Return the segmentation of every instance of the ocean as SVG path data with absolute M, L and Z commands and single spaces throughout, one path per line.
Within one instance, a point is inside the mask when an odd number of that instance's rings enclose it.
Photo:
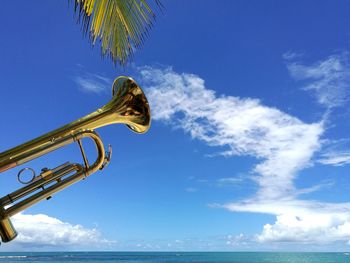
M 81 263 L 85 262 L 92 263 L 110 263 L 114 262 L 131 263 L 216 263 L 293 263 L 350 263 L 350 253 L 285 253 L 263 252 L 200 252 L 196 253 L 186 252 L 35 252 L 9 253 L 0 253 L 0 263 L 18 263 L 29 262 L 33 263 L 48 262 L 57 262 L 61 263 L 68 262 Z

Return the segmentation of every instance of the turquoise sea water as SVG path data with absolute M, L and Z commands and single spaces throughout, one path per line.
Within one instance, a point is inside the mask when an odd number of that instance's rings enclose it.
M 82 262 L 95 263 L 99 262 L 108 263 L 112 262 L 133 263 L 139 263 L 143 262 L 148 263 L 190 263 L 192 262 L 199 263 L 260 263 L 341 263 L 350 262 L 350 253 L 282 253 L 238 252 L 218 253 L 210 252 L 206 253 L 174 252 L 155 253 L 149 252 L 54 252 L 46 253 L 39 252 L 35 253 L 0 253 L 0 263 L 11 262 L 11 263 L 28 262 L 34 263 L 35 262 L 61 262 L 59 263 L 70 262 L 78 263 Z

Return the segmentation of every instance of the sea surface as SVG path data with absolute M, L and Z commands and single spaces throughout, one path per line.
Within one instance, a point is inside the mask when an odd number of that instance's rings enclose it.
M 130 263 L 188 263 L 194 262 L 197 263 L 258 263 L 332 263 L 350 263 L 350 253 L 295 253 L 245 252 L 203 252 L 194 253 L 186 252 L 164 252 L 160 253 L 152 252 L 51 252 L 47 253 L 39 252 L 26 253 L 0 253 L 0 263 L 39 262 L 57 262 L 62 263 L 66 262 L 83 263 L 83 262 L 92 263 L 98 262 L 105 263 L 115 262 Z

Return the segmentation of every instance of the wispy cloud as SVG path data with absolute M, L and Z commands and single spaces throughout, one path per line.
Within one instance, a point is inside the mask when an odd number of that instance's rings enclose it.
M 299 196 L 312 193 L 315 192 L 325 189 L 330 188 L 333 186 L 334 186 L 335 182 L 331 180 L 325 180 L 321 182 L 321 183 L 313 185 L 310 187 L 305 188 L 297 189 L 295 193 L 295 196 Z
M 253 171 L 256 175 L 255 180 L 260 186 L 259 195 L 264 198 L 276 198 L 291 194 L 295 191 L 293 180 L 299 171 L 310 164 L 310 160 L 315 151 L 319 149 L 321 145 L 319 138 L 323 131 L 323 122 L 307 124 L 277 109 L 262 105 L 259 100 L 247 98 L 241 98 L 230 96 L 216 96 L 214 91 L 206 88 L 203 79 L 195 75 L 189 74 L 178 74 L 170 68 L 162 69 L 154 69 L 146 66 L 141 71 L 144 80 L 149 86 L 147 91 L 154 114 L 154 119 L 166 122 L 170 120 L 172 124 L 190 134 L 193 138 L 201 140 L 212 146 L 221 146 L 228 147 L 230 151 L 224 151 L 228 155 L 247 155 L 255 157 L 262 161 L 256 165 Z
M 41 250 L 46 249 L 51 250 L 68 249 L 105 249 L 116 243 L 103 238 L 98 230 L 94 228 L 92 229 L 86 228 L 80 225 L 74 225 L 46 215 L 44 214 L 37 214 L 33 215 L 21 213 L 14 216 L 12 219 L 14 225 L 19 234 L 15 240 L 7 244 L 3 244 L 3 248 L 6 250 L 32 250 L 39 249 Z
M 193 74 L 177 73 L 170 68 L 156 69 L 149 67 L 144 67 L 140 70 L 144 81 L 148 87 L 147 91 L 150 102 L 155 114 L 153 119 L 164 122 L 183 130 L 194 138 L 202 141 L 211 146 L 230 148 L 224 151 L 226 156 L 245 155 L 255 157 L 258 163 L 252 169 L 253 177 L 258 186 L 258 190 L 255 195 L 242 201 L 217 206 L 236 212 L 249 212 L 276 215 L 275 223 L 265 224 L 261 233 L 254 238 L 255 242 L 290 242 L 323 243 L 341 241 L 350 242 L 350 203 L 329 203 L 312 200 L 302 200 L 300 196 L 331 186 L 331 183 L 323 183 L 299 190 L 294 184 L 299 172 L 305 168 L 313 165 L 312 159 L 322 146 L 322 136 L 325 130 L 325 122 L 321 120 L 315 123 L 306 123 L 277 109 L 262 105 L 259 100 L 248 98 L 241 98 L 230 96 L 217 96 L 214 91 L 206 88 L 204 80 Z M 296 78 L 304 80 L 314 80 L 306 85 L 307 89 L 316 91 L 320 103 L 328 107 L 340 106 L 345 101 L 344 92 L 348 75 L 344 62 L 334 56 L 324 61 L 311 66 L 306 66 L 296 63 L 288 65 L 292 75 Z M 234 243 L 239 239 L 235 237 L 228 241 Z M 343 162 L 347 161 L 344 156 Z
M 200 186 L 200 187 L 204 186 L 211 187 L 219 188 L 226 187 L 247 187 L 246 183 L 251 181 L 251 179 L 249 175 L 239 173 L 235 176 L 229 177 L 213 178 L 209 179 L 199 178 L 195 178 L 195 177 L 190 179 L 196 186 Z M 194 188 L 198 190 L 198 187 Z
M 282 55 L 283 59 L 288 60 L 294 60 L 298 58 L 300 58 L 304 55 L 302 53 L 292 52 L 294 51 L 290 51 L 286 52 Z
M 299 61 L 294 61 L 297 57 L 289 55 L 282 56 L 287 60 L 287 66 L 291 76 L 297 80 L 305 81 L 304 89 L 314 93 L 319 103 L 329 108 L 332 108 L 344 105 L 348 99 L 350 84 L 350 71 L 349 54 L 345 52 L 339 55 L 334 55 L 329 57 L 325 60 L 319 61 L 310 65 L 306 65 Z
M 223 185 L 236 185 L 241 183 L 241 181 L 242 183 L 244 179 L 241 175 L 240 177 L 228 177 L 220 178 L 216 180 L 216 184 L 220 186 Z
M 335 55 L 330 56 L 327 58 L 308 65 L 300 61 L 301 56 L 293 56 L 294 52 L 288 52 L 282 56 L 287 60 L 287 67 L 292 77 L 299 81 L 303 81 L 303 88 L 308 91 L 309 91 L 317 98 L 318 102 L 329 110 L 330 110 L 336 107 L 344 106 L 349 101 L 350 89 L 350 69 L 349 52 L 345 52 Z M 337 149 L 335 150 L 325 150 L 320 158 L 317 162 L 325 165 L 342 166 L 350 163 L 350 152 Z M 325 115 L 327 118 L 331 118 L 327 115 L 333 111 L 327 111 Z M 338 142 L 334 143 L 332 148 L 336 148 Z
M 318 160 L 319 163 L 327 165 L 339 166 L 343 166 L 349 164 L 350 164 L 350 152 L 329 152 L 325 154 L 324 154 L 321 159 Z
M 88 73 L 84 72 L 86 73 L 81 73 L 80 75 L 73 78 L 76 83 L 81 90 L 87 92 L 91 93 L 100 94 L 107 93 L 111 88 L 112 80 L 108 78 L 98 74 L 94 74 Z

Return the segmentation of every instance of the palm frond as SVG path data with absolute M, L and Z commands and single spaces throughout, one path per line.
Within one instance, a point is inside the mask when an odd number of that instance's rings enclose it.
M 90 38 L 93 45 L 99 40 L 101 41 L 101 47 L 103 56 L 110 56 L 114 63 L 118 62 L 124 65 L 132 54 L 134 49 L 141 47 L 148 35 L 148 31 L 151 26 L 155 18 L 155 14 L 146 0 L 75 0 L 75 11 L 79 15 L 78 19 L 82 24 L 84 32 L 89 32 Z M 154 0 L 157 5 L 161 7 L 160 0 Z

